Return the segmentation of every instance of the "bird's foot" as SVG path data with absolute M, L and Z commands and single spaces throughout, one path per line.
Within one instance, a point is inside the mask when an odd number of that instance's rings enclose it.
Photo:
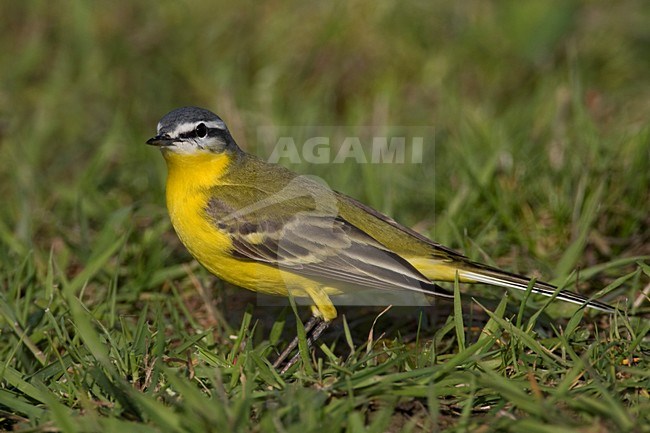
M 314 343 L 327 328 L 331 322 L 325 320 L 320 317 L 312 316 L 304 326 L 307 337 L 307 349 L 310 350 Z M 300 358 L 300 352 L 298 351 L 288 362 L 284 363 L 286 359 L 298 346 L 299 340 L 297 335 L 274 362 L 273 367 L 277 369 L 281 366 L 280 373 L 283 374 L 296 364 Z

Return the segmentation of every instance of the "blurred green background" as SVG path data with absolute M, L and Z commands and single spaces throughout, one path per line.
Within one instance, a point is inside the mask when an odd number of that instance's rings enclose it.
M 89 248 L 94 231 L 115 211 L 128 206 L 135 219 L 115 230 L 141 232 L 142 219 L 164 220 L 163 185 L 165 174 L 162 158 L 144 144 L 162 115 L 180 105 L 197 105 L 211 109 L 225 119 L 242 148 L 266 158 L 272 149 L 258 147 L 258 127 L 273 125 L 343 125 L 353 133 L 358 125 L 423 125 L 436 127 L 435 156 L 427 147 L 423 165 L 351 167 L 292 167 L 303 172 L 321 175 L 329 184 L 459 248 L 471 248 L 465 236 L 478 240 L 491 256 L 500 257 L 517 247 L 552 264 L 570 244 L 584 200 L 600 188 L 598 210 L 589 229 L 596 232 L 606 259 L 648 244 L 650 165 L 648 161 L 648 120 L 650 112 L 648 2 L 453 2 L 263 2 L 222 3 L 204 2 L 3 2 L 3 36 L 1 42 L 0 147 L 1 240 L 16 250 L 47 254 L 52 245 L 68 254 Z
M 520 1 L 396 2 L 361 0 L 346 2 L 255 1 L 105 2 L 1 1 L 0 68 L 0 286 L 6 298 L 17 302 L 15 312 L 19 323 L 39 325 L 46 307 L 63 315 L 68 309 L 56 299 L 58 290 L 81 295 L 97 317 L 110 323 L 139 313 L 149 298 L 173 288 L 194 291 L 194 282 L 183 265 L 192 261 L 171 230 L 164 205 L 165 164 L 156 150 L 145 145 L 161 116 L 180 105 L 199 105 L 220 114 L 243 149 L 267 159 L 273 150 L 259 140 L 259 127 L 328 125 L 353 134 L 362 126 L 384 131 L 397 126 L 432 126 L 435 145 L 425 148 L 423 164 L 383 165 L 291 165 L 291 169 L 323 177 L 332 187 L 369 204 L 433 238 L 478 259 L 560 282 L 576 269 L 586 269 L 584 292 L 593 292 L 636 269 L 632 258 L 650 254 L 650 4 L 646 1 Z M 638 273 L 621 295 L 634 299 L 648 277 Z M 34 372 L 35 366 L 11 352 L 5 362 Z M 191 271 L 211 281 L 197 265 Z M 3 327 L 14 317 L 5 310 Z M 17 342 L 5 334 L 3 345 Z

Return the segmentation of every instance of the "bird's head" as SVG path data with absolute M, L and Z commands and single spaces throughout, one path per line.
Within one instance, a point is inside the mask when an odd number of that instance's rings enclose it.
M 158 146 L 164 154 L 169 153 L 183 155 L 195 155 L 209 153 L 221 153 L 229 149 L 233 149 L 237 147 L 224 122 L 220 117 L 206 109 L 195 107 L 182 107 L 169 112 L 158 122 L 156 136 L 147 140 L 147 144 Z

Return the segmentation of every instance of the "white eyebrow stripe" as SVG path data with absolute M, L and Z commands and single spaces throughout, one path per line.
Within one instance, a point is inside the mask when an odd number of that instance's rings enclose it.
M 225 124 L 223 121 L 219 120 L 212 120 L 214 121 L 201 122 L 205 124 L 208 129 L 213 129 L 213 128 L 225 130 L 226 128 Z

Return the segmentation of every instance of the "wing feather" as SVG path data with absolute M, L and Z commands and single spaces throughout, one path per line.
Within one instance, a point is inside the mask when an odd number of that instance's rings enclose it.
M 295 203 L 296 197 L 292 195 L 282 202 L 277 200 L 268 203 L 256 202 L 255 208 L 248 212 L 236 211 L 222 201 L 209 203 L 205 211 L 231 239 L 233 255 L 240 259 L 260 262 L 307 277 L 342 290 L 353 288 L 390 290 L 404 290 L 430 294 L 443 294 L 441 289 L 400 256 L 391 251 L 362 230 L 345 220 L 317 197 L 306 206 L 304 201 Z

